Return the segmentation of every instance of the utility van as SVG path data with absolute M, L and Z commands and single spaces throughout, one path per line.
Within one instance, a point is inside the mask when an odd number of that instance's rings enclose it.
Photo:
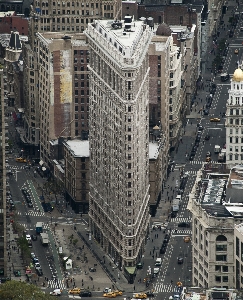
M 220 153 L 221 149 L 219 145 L 215 145 L 214 149 L 214 153 Z
M 162 259 L 161 258 L 157 258 L 155 262 L 155 266 L 161 266 L 162 262 Z

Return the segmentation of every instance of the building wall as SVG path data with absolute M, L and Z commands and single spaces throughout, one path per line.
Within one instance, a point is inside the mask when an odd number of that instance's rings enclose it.
M 3 73 L 3 69 L 0 69 L 0 130 L 1 134 L 0 157 L 0 179 L 1 177 L 0 184 L 0 237 L 1 235 L 0 244 L 0 277 L 7 277 L 7 235 L 6 212 L 6 177 L 5 154 L 5 125 L 4 102 L 4 86 Z
M 160 146 L 157 161 L 160 167 L 157 172 L 156 186 L 150 185 L 150 191 L 151 197 L 150 204 L 154 206 L 160 195 L 162 185 L 167 177 L 167 172 L 169 152 L 169 67 L 169 59 L 170 47 L 172 43 L 172 36 L 153 36 L 149 49 L 149 64 L 150 68 L 149 79 L 149 119 L 150 131 L 156 125 L 160 127 L 160 133 L 159 140 Z M 150 173 L 152 170 L 154 165 L 150 165 Z M 153 193 L 155 197 L 152 197 Z
M 227 102 L 226 109 L 226 124 L 225 122 L 226 128 L 226 163 L 232 165 L 238 164 L 242 163 L 243 159 L 243 140 L 242 136 L 243 132 L 243 80 L 236 81 L 233 76 L 233 78 L 231 81 L 231 86 L 228 92 L 229 94 L 229 98 Z
M 18 31 L 20 35 L 28 35 L 28 19 L 21 16 L 6 16 L 2 18 L 0 16 L 0 33 L 4 33 L 4 34 L 8 33 L 9 34 L 14 30 Z
M 243 233 L 242 228 L 243 224 L 242 223 L 240 224 L 235 226 L 234 231 L 234 248 L 235 268 L 235 278 L 236 282 L 235 287 L 239 290 L 243 288 Z
M 90 153 L 90 208 L 89 212 L 91 231 L 95 238 L 101 245 L 105 252 L 111 256 L 120 268 L 131 266 L 135 266 L 142 256 L 149 222 L 149 172 L 148 149 L 148 79 L 149 67 L 148 56 L 143 45 L 148 45 L 151 35 L 151 31 L 147 29 L 140 33 L 138 43 L 133 58 L 127 57 L 125 61 L 123 54 L 117 50 L 105 36 L 101 38 L 99 32 L 99 23 L 96 23 L 97 29 L 89 24 L 86 34 L 88 38 L 90 47 Z M 125 46 L 123 52 L 127 51 Z M 111 39 L 115 39 L 112 34 Z
M 64 149 L 65 171 L 65 181 L 64 186 L 65 184 L 66 197 L 72 208 L 76 213 L 82 213 L 87 214 L 89 206 L 89 183 L 90 175 L 89 170 L 90 166 L 89 157 L 78 157 L 74 155 L 67 143 L 64 143 Z M 82 147 L 82 141 L 80 141 L 80 147 Z
M 234 225 L 241 223 L 240 219 L 229 217 L 222 217 L 209 214 L 206 210 L 201 207 L 201 205 L 197 188 L 202 176 L 201 169 L 197 175 L 195 183 L 189 196 L 188 208 L 192 214 L 192 285 L 207 288 L 218 287 L 235 288 L 235 283 L 234 270 L 235 266 L 234 251 Z
M 41 158 L 50 166 L 51 162 L 50 151 L 51 153 L 49 141 L 58 139 L 59 137 L 68 138 L 72 138 L 76 137 L 86 139 L 88 135 L 88 124 L 89 84 L 87 66 L 89 59 L 89 51 L 83 34 L 75 34 L 69 38 L 63 38 L 63 34 L 51 33 L 46 33 L 42 34 L 37 34 L 37 50 L 40 56 L 39 65 L 39 84 L 41 89 L 38 91 L 39 106 L 41 114 L 40 133 L 40 150 Z

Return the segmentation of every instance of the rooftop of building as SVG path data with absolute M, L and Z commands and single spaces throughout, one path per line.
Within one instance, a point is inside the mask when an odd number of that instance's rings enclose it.
M 214 168 L 210 170 L 207 164 L 206 164 L 202 173 L 201 180 L 197 181 L 196 196 L 196 201 L 200 203 L 203 209 L 210 215 L 217 217 L 226 217 L 243 218 L 243 203 L 242 199 L 243 181 L 243 165 L 238 165 L 234 167 L 230 170 L 225 167 L 225 165 L 219 164 L 215 164 Z M 221 167 L 224 166 L 224 169 Z
M 10 38 L 11 38 L 11 34 L 0 34 L 0 43 L 3 48 L 5 48 L 9 46 Z M 19 34 L 19 38 L 21 42 L 25 42 L 28 41 L 28 36 L 20 35 Z
M 10 11 L 2 12 L 1 10 L 0 14 L 0 18 L 14 16 L 15 15 L 15 11 Z
M 139 20 L 136 22 L 132 16 L 125 16 L 123 20 L 95 20 L 94 23 L 88 25 L 88 27 L 85 31 L 86 35 L 96 39 L 100 43 L 105 45 L 109 49 L 112 55 L 116 61 L 122 59 L 130 59 L 136 56 L 141 58 L 143 54 L 146 47 L 148 47 L 149 42 L 152 37 L 153 33 L 153 23 L 147 24 L 143 21 Z M 148 22 L 154 19 L 147 18 Z
M 46 43 L 49 44 L 56 40 L 71 40 L 71 43 L 75 46 L 87 46 L 86 39 L 85 35 L 82 33 L 75 33 L 65 34 L 61 32 L 44 32 L 42 33 L 37 33 L 37 37 L 42 40 Z
M 64 143 L 65 147 L 71 152 L 72 152 L 73 156 L 78 157 L 88 157 L 90 156 L 89 147 L 89 141 L 87 140 L 83 140 L 75 139 L 73 140 L 69 140 L 65 142 Z
M 149 159 L 152 160 L 154 159 L 155 160 L 157 159 L 159 154 L 160 146 L 158 142 L 154 141 L 155 142 L 150 142 L 149 145 Z

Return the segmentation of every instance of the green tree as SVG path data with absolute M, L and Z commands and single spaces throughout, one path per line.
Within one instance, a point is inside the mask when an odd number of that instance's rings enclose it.
M 44 294 L 42 290 L 34 285 L 29 283 L 12 280 L 13 281 L 8 281 L 0 285 L 0 299 L 5 300 L 27 300 L 25 299 L 32 300 L 48 300 L 53 299 L 50 295 Z
M 30 258 L 30 251 L 28 243 L 25 237 L 23 236 L 19 238 L 18 237 L 17 243 L 21 251 L 21 253 L 22 257 L 25 262 L 29 262 Z

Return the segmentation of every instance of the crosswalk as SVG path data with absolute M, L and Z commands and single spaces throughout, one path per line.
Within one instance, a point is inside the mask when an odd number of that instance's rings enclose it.
M 178 216 L 172 220 L 177 223 L 178 221 L 178 223 L 183 222 L 190 223 L 192 219 L 190 218 L 192 217 L 181 217 Z
M 162 293 L 160 292 L 164 293 L 162 292 L 167 293 L 172 293 L 177 291 L 177 287 L 173 286 L 175 285 L 170 284 L 160 283 L 156 283 L 154 290 L 155 290 L 155 293 Z
M 189 162 L 191 163 L 189 164 L 195 164 L 193 165 L 197 164 L 202 165 L 204 163 L 208 163 L 205 161 L 197 160 L 193 160 Z M 218 164 L 218 161 L 210 161 L 210 164 Z
M 70 295 L 69 293 L 68 297 L 72 299 L 80 299 L 81 297 L 77 295 Z
M 65 282 L 64 284 L 64 280 L 60 279 L 52 279 L 48 281 L 48 286 L 49 288 L 58 289 L 65 289 L 66 287 Z
M 174 236 L 179 235 L 192 235 L 192 230 L 188 229 L 180 229 L 174 228 L 176 229 L 172 229 L 171 234 L 172 235 Z
M 19 223 L 19 225 L 20 225 L 27 229 L 31 231 L 31 230 L 35 230 L 35 228 L 28 228 L 28 224 L 26 223 Z M 43 225 L 43 229 L 45 230 L 50 229 L 50 227 L 48 223 L 44 223 Z
M 24 211 L 24 215 L 30 216 L 39 217 L 45 216 L 45 213 L 43 211 L 35 210 L 30 210 L 25 212 Z M 21 215 L 23 214 L 19 211 L 17 211 L 18 216 L 19 215 Z

